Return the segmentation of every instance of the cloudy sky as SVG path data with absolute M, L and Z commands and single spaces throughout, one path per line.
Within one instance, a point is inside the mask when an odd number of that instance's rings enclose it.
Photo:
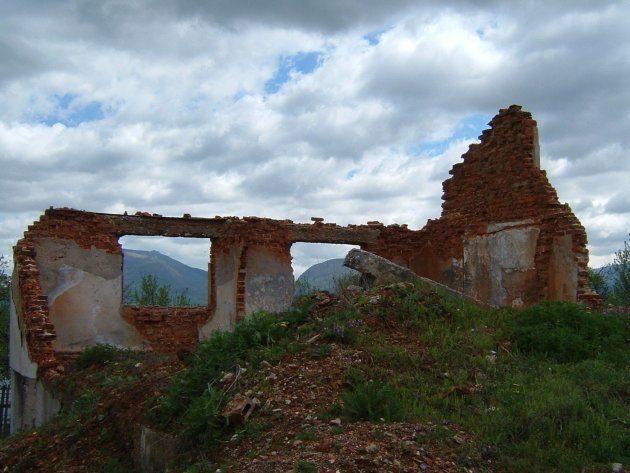
M 28 1 L 0 0 L 0 254 L 7 256 L 28 225 L 50 206 L 116 213 L 146 211 L 172 216 L 254 215 L 308 222 L 313 215 L 341 224 L 368 222 L 407 223 L 415 229 L 441 214 L 441 181 L 500 108 L 519 103 L 539 122 L 542 165 L 563 202 L 568 202 L 588 230 L 592 267 L 606 264 L 629 237 L 630 213 L 630 1 L 534 0 L 526 2 L 446 0 L 423 1 L 383 0 L 170 0 Z M 154 247 L 201 268 L 207 259 L 208 241 L 125 240 L 124 247 Z M 294 248 L 295 272 L 344 250 L 302 244 Z

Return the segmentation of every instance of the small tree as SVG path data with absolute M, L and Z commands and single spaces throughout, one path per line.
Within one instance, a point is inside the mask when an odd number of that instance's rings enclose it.
M 593 290 L 594 290 L 601 296 L 603 300 L 607 300 L 610 295 L 610 289 L 606 280 L 606 278 L 601 272 L 591 268 L 588 268 L 589 278 L 590 284 Z
M 191 303 L 186 290 L 180 292 L 178 291 L 171 295 L 171 287 L 167 284 L 161 285 L 156 276 L 149 274 L 144 274 L 141 278 L 139 290 L 136 288 L 125 287 L 125 301 L 134 305 L 147 306 L 190 306 Z
M 11 280 L 8 270 L 8 263 L 6 258 L 0 254 L 0 380 L 9 378 L 9 304 Z
M 624 240 L 624 248 L 617 251 L 612 263 L 609 266 L 615 276 L 615 282 L 612 291 L 611 298 L 615 303 L 623 305 L 630 305 L 630 246 L 628 242 Z

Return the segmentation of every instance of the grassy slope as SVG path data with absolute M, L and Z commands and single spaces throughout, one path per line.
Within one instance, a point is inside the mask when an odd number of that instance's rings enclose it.
M 182 435 L 191 452 L 181 457 L 175 471 L 197 472 L 214 471 L 221 464 L 224 471 L 326 471 L 334 460 L 341 471 L 461 471 L 464 467 L 476 471 L 609 471 L 611 462 L 630 463 L 630 398 L 629 329 L 627 316 L 591 314 L 572 304 L 546 303 L 521 312 L 486 310 L 445 297 L 425 287 L 402 284 L 357 294 L 347 294 L 337 301 L 313 297 L 302 301 L 317 306 L 297 308 L 280 315 L 258 314 L 239 326 L 234 334 L 219 334 L 188 357 L 183 367 L 174 362 L 144 361 L 140 368 L 134 367 L 137 360 L 115 353 L 87 353 L 87 366 L 68 382 L 66 388 L 76 387 L 74 408 L 42 432 L 26 434 L 6 442 L 0 449 L 0 463 L 10 462 L 15 471 L 46 471 L 28 466 L 27 458 L 34 455 L 47 465 L 54 465 L 55 441 L 67 448 L 65 466 L 54 466 L 59 471 L 134 471 L 128 461 L 131 439 L 125 427 L 139 420 Z M 227 401 L 238 394 L 257 398 L 261 403 L 246 425 L 230 425 L 222 415 Z M 236 373 L 236 381 L 220 382 L 226 372 Z M 84 438 L 84 446 L 77 447 L 75 438 Z

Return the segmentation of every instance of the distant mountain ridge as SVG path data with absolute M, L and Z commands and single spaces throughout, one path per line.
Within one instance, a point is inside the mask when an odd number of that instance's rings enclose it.
M 335 292 L 335 287 L 336 281 L 350 275 L 359 275 L 360 273 L 343 265 L 344 258 L 336 258 L 313 265 L 308 269 L 297 279 L 295 287 L 295 296 L 299 296 L 303 293 L 313 290 L 323 290 L 331 292 Z
M 130 249 L 124 249 L 123 280 L 123 285 L 133 290 L 138 289 L 143 275 L 149 274 L 156 277 L 160 285 L 169 285 L 172 294 L 185 291 L 192 305 L 206 305 L 208 301 L 208 272 L 200 269 L 191 267 L 175 259 L 154 250 L 150 251 Z M 334 293 L 336 281 L 349 275 L 359 275 L 357 271 L 343 266 L 344 258 L 336 258 L 316 264 L 307 269 L 296 281 L 295 290 L 295 296 L 311 290 L 325 290 Z
M 617 277 L 616 268 L 612 265 L 608 265 L 598 268 L 594 268 L 593 271 L 602 275 L 604 278 L 608 287 L 612 288 L 617 281 Z
M 155 275 L 161 285 L 169 285 L 173 293 L 186 291 L 192 305 L 206 305 L 208 301 L 208 272 L 198 268 L 191 267 L 175 259 L 154 250 L 149 251 L 130 249 L 124 249 L 123 284 L 132 288 L 138 288 L 143 274 Z M 311 290 L 324 290 L 334 293 L 335 287 L 335 281 L 348 275 L 359 274 L 357 271 L 343 266 L 344 258 L 336 258 L 313 265 L 309 268 L 296 280 L 295 291 L 296 297 Z M 613 287 L 616 280 L 616 274 L 611 266 L 600 267 L 593 270 L 603 275 L 609 288 Z
M 138 288 L 143 275 L 150 274 L 156 277 L 160 285 L 169 285 L 171 289 L 171 294 L 185 291 L 192 305 L 208 305 L 208 272 L 201 269 L 191 267 L 157 251 L 148 251 L 129 249 L 123 249 L 124 258 L 123 271 L 123 285 L 132 289 Z

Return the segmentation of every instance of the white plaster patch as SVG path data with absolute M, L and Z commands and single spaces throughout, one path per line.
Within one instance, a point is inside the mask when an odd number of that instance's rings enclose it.
M 81 283 L 85 277 L 85 272 L 80 269 L 64 264 L 57 269 L 57 285 L 47 294 L 48 300 L 48 305 L 52 306 L 58 297 L 65 292 Z
M 529 225 L 533 224 L 533 219 L 525 219 L 523 220 L 488 224 L 488 233 L 493 233 L 498 232 L 505 229 L 516 227 L 521 227 L 525 225 Z

